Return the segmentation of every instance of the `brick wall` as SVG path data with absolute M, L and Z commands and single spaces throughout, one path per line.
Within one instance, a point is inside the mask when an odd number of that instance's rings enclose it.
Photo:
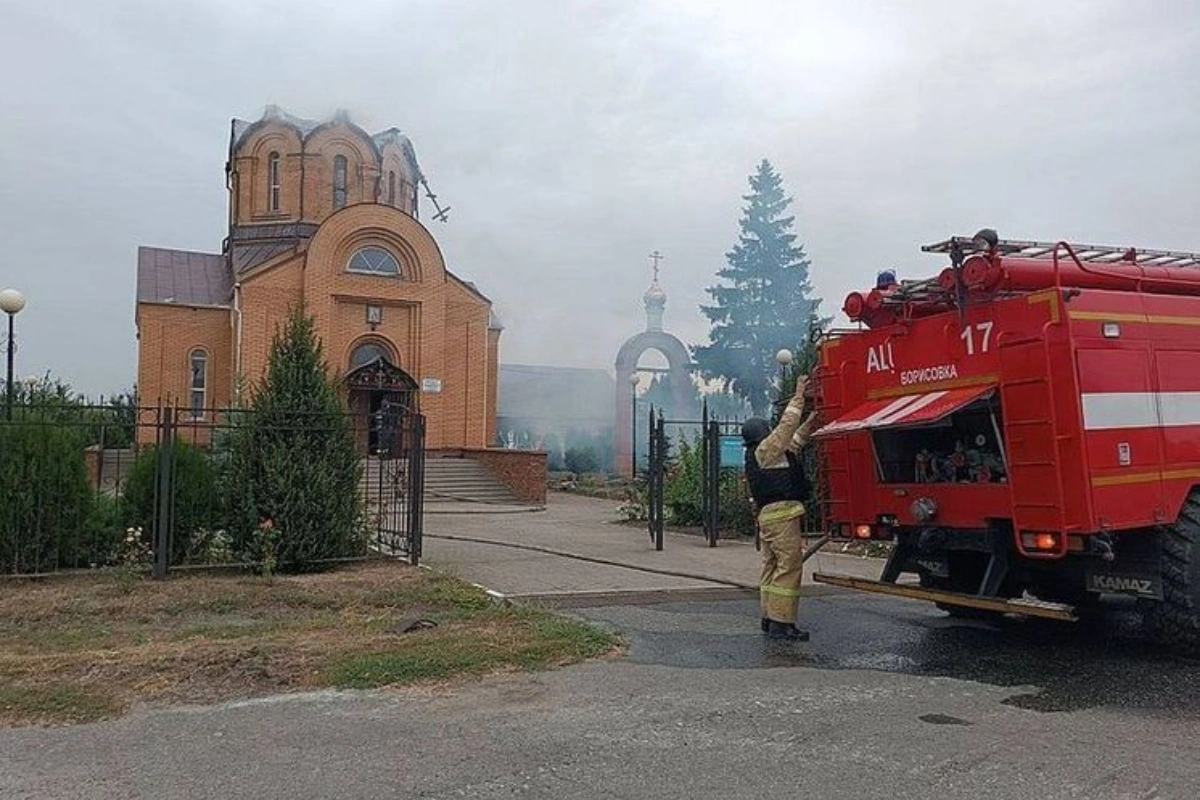
M 188 353 L 197 346 L 209 352 L 209 405 L 229 405 L 240 378 L 248 390 L 265 375 L 272 338 L 292 307 L 302 302 L 315 321 L 328 365 L 336 375 L 347 372 L 351 351 L 368 338 L 385 343 L 396 357 L 396 363 L 419 383 L 428 377 L 441 381 L 441 392 L 421 394 L 421 410 L 427 417 L 427 448 L 486 447 L 494 443 L 499 334 L 488 330 L 489 303 L 447 272 L 439 247 L 427 229 L 411 215 L 414 177 L 396 142 L 388 141 L 379 152 L 360 129 L 341 120 L 322 127 L 303 140 L 289 124 L 279 120 L 262 122 L 240 145 L 232 160 L 231 217 L 237 224 L 315 222 L 321 226 L 295 256 L 240 276 L 240 343 L 233 330 L 239 321 L 233 310 L 139 304 L 139 395 L 145 404 L 171 399 L 187 403 L 189 374 Z M 352 274 L 344 269 L 353 253 L 367 244 L 384 247 L 401 261 L 402 277 Z M 332 163 L 337 154 L 348 158 L 347 207 L 339 210 L 332 206 Z M 271 151 L 281 154 L 280 209 L 269 209 L 268 161 Z M 368 304 L 383 307 L 383 322 L 372 329 L 365 319 Z M 396 172 L 396 207 L 387 206 L 387 175 Z M 376 203 L 376 180 L 382 178 L 380 203 Z
M 303 300 L 304 258 L 300 255 L 266 270 L 242 278 L 240 294 L 241 310 L 241 338 L 240 351 L 241 377 L 246 380 L 246 391 L 251 391 L 265 373 L 269 359 L 270 347 L 277 329 L 285 323 L 291 308 Z
M 413 190 L 415 179 L 408 161 L 394 140 L 387 141 L 381 150 L 357 127 L 342 121 L 331 122 L 302 140 L 296 129 L 286 122 L 269 120 L 261 123 L 239 146 L 232 159 L 235 178 L 231 191 L 232 218 L 239 224 L 303 222 L 321 223 L 337 210 L 333 207 L 333 183 L 334 159 L 340 155 L 347 160 L 346 204 L 387 202 L 389 174 L 395 175 L 395 206 L 409 215 L 413 213 Z M 272 151 L 280 154 L 280 205 L 273 211 L 269 205 L 269 158 Z
M 236 178 L 231 188 L 232 217 L 238 224 L 269 223 L 278 224 L 300 220 L 302 160 L 302 146 L 298 132 L 286 125 L 271 125 L 262 129 L 243 145 L 234 156 L 232 164 Z M 280 154 L 280 201 L 278 210 L 271 210 L 269 203 L 269 158 L 272 151 Z
M 486 414 L 488 423 L 485 445 L 491 447 L 497 445 L 498 427 L 498 375 L 500 330 L 488 330 L 488 364 L 490 369 L 487 392 L 487 403 Z
M 345 370 L 352 347 L 366 336 L 388 342 L 399 355 L 399 365 L 419 383 L 428 377 L 441 382 L 441 392 L 421 394 L 421 409 L 427 418 L 427 446 L 432 449 L 451 447 L 485 447 L 489 442 L 488 374 L 498 369 L 490 360 L 487 334 L 488 302 L 447 274 L 438 246 L 425 227 L 405 213 L 385 205 L 363 204 L 339 211 L 324 222 L 309 244 L 304 273 L 304 295 L 306 306 L 315 319 L 332 366 Z M 398 258 L 404 274 L 400 278 L 348 274 L 344 268 L 355 251 L 366 245 L 382 246 Z M 369 303 L 383 306 L 383 323 L 372 331 L 366 321 L 365 310 Z
M 431 452 L 430 457 L 452 457 L 469 458 L 477 461 L 484 466 L 502 483 L 510 489 L 520 502 L 544 506 L 547 500 L 548 473 L 547 464 L 547 453 L 542 451 L 514 450 L 495 448 L 454 448 Z
M 210 407 L 227 405 L 231 400 L 233 379 L 231 314 L 228 309 L 197 308 L 141 303 L 138 308 L 139 355 L 137 385 L 139 404 L 146 406 L 169 403 L 186 408 L 190 404 L 191 380 L 190 353 L 198 348 L 207 352 L 207 394 L 205 405 Z M 141 426 L 138 430 L 138 443 L 153 441 L 155 434 L 151 426 Z

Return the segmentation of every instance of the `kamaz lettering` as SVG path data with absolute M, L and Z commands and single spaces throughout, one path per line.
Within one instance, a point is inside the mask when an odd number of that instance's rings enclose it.
M 1117 593 L 1124 593 L 1149 596 L 1155 596 L 1152 580 L 1100 575 L 1093 577 L 1094 588 L 1103 591 Z

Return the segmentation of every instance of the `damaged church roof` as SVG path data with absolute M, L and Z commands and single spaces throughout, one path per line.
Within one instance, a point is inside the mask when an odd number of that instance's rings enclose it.
M 424 176 L 417 160 L 412 142 L 399 128 L 391 127 L 375 134 L 369 134 L 352 121 L 346 110 L 338 110 L 333 117 L 323 120 L 308 119 L 291 114 L 274 105 L 268 105 L 260 119 L 251 121 L 233 118 L 230 148 L 231 153 L 236 150 L 251 131 L 259 126 L 273 121 L 283 123 L 295 129 L 303 141 L 319 128 L 332 123 L 344 123 L 362 132 L 371 143 L 378 154 L 387 143 L 395 141 L 413 170 L 417 181 L 423 180 Z

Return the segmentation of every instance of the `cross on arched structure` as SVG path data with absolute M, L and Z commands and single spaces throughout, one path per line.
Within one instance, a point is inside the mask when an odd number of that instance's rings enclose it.
M 636 391 L 631 385 L 631 378 L 639 372 L 638 362 L 647 350 L 658 350 L 667 360 L 669 367 L 666 371 L 675 407 L 682 408 L 686 406 L 692 389 L 691 358 L 688 349 L 678 338 L 663 330 L 662 321 L 667 296 L 658 283 L 659 261 L 665 257 L 657 249 L 650 255 L 655 278 L 643 298 L 647 316 L 647 329 L 627 340 L 618 352 L 615 367 L 617 381 L 615 447 L 616 466 L 621 472 L 631 473 L 634 436 L 632 429 L 633 399 L 630 394 Z

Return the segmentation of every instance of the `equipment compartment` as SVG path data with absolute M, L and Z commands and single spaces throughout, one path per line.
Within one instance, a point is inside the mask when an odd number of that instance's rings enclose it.
M 970 483 L 1006 483 L 1007 475 L 999 398 L 993 393 L 938 421 L 917 426 L 885 428 L 871 431 L 879 480 L 885 484 Z

